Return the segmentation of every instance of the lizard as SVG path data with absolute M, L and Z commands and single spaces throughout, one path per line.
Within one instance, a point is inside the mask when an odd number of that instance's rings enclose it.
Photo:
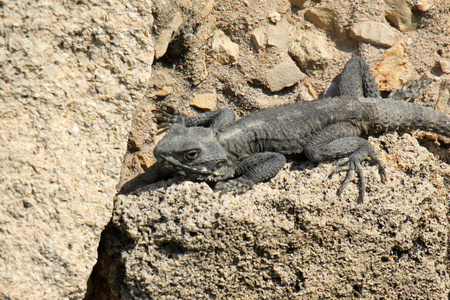
M 159 108 L 156 119 L 160 126 L 168 127 L 167 133 L 155 147 L 154 154 L 156 160 L 168 168 L 188 177 L 203 181 L 216 182 L 215 189 L 222 192 L 244 193 L 257 183 L 273 178 L 286 165 L 286 156 L 304 153 L 310 161 L 319 162 L 336 160 L 336 166 L 331 175 L 341 172 L 347 172 L 337 192 L 339 197 L 355 174 L 359 177 L 359 191 L 357 203 L 363 203 L 366 183 L 361 162 L 369 158 L 377 165 L 382 183 L 386 178 L 385 169 L 372 146 L 365 137 L 389 131 L 409 131 L 418 129 L 433 132 L 450 137 L 450 117 L 431 108 L 407 101 L 403 99 L 417 96 L 430 80 L 423 76 L 415 85 L 407 83 L 404 88 L 392 94 L 387 98 L 382 98 L 374 78 L 368 66 L 360 56 L 355 56 L 344 66 L 341 77 L 336 96 L 310 101 L 301 101 L 256 111 L 236 120 L 234 112 L 228 108 L 201 113 L 193 117 L 187 117 L 171 107 Z

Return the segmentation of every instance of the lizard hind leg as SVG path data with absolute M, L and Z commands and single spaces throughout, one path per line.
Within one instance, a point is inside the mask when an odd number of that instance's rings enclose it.
M 359 56 L 355 56 L 347 62 L 342 72 L 339 85 L 338 92 L 338 96 L 365 97 L 365 98 L 372 97 L 377 98 L 381 97 L 378 86 L 372 73 L 371 72 L 369 67 L 363 58 Z
M 359 137 L 361 131 L 349 122 L 333 123 L 324 129 L 311 139 L 305 148 L 305 153 L 308 158 L 313 161 L 318 162 L 340 159 L 337 163 L 337 167 L 330 176 L 340 172 L 346 171 L 347 175 L 336 194 L 341 195 L 347 185 L 354 176 L 355 171 L 359 178 L 359 192 L 358 203 L 363 202 L 365 191 L 365 179 L 361 163 L 364 160 L 370 157 L 378 167 L 381 179 L 384 180 L 386 176 L 384 168 L 380 160 L 378 159 L 372 146 L 366 139 Z
M 361 139 L 361 145 L 357 150 L 347 157 L 340 159 L 336 162 L 336 167 L 330 175 L 331 178 L 334 174 L 342 172 L 348 172 L 345 178 L 341 184 L 337 192 L 337 195 L 340 196 L 356 172 L 359 178 L 359 190 L 358 203 L 362 203 L 365 195 L 365 188 L 366 182 L 361 164 L 362 161 L 370 157 L 374 163 L 378 166 L 378 169 L 382 183 L 386 181 L 386 173 L 383 164 L 375 154 L 374 150 L 371 144 L 367 141 L 361 138 L 353 138 L 356 139 Z M 343 138 L 343 140 L 350 139 L 352 138 Z

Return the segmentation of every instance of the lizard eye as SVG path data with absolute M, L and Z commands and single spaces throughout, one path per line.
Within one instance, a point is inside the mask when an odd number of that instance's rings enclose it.
M 192 150 L 189 150 L 184 153 L 184 157 L 186 160 L 190 160 L 191 161 L 195 159 L 199 156 L 200 151 L 196 149 Z

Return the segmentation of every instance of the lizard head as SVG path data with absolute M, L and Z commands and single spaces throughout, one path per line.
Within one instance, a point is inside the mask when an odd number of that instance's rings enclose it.
M 154 155 L 156 159 L 167 167 L 181 174 L 198 180 L 211 181 L 220 181 L 232 177 L 235 173 L 235 164 L 230 157 L 229 153 L 220 145 L 213 130 L 209 128 L 201 127 L 189 127 L 179 124 L 174 124 L 167 132 L 163 138 L 156 146 L 154 150 Z

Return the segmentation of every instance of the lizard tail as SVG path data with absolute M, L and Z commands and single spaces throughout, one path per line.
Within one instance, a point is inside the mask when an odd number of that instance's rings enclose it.
M 406 131 L 418 129 L 435 133 L 450 137 L 450 116 L 437 111 L 430 107 L 425 107 L 421 105 L 400 100 L 394 100 L 384 99 L 379 101 L 377 105 L 379 114 L 379 118 L 377 126 L 382 130 L 395 130 Z

